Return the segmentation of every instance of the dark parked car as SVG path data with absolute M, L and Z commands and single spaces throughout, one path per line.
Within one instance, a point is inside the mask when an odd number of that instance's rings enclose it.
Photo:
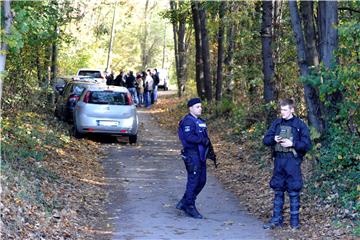
M 91 82 L 86 82 L 72 81 L 67 83 L 62 91 L 60 89 L 59 94 L 59 95 L 56 102 L 55 112 L 55 116 L 59 117 L 61 120 L 68 121 L 72 121 L 74 108 L 80 96 L 85 88 L 95 84 L 97 83 Z

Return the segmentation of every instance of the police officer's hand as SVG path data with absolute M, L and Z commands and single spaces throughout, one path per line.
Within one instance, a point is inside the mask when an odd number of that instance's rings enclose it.
M 277 136 L 274 137 L 274 139 L 278 144 L 283 138 L 277 135 Z
M 282 147 L 292 147 L 293 146 L 293 142 L 289 139 L 284 138 L 279 141 L 281 142 L 279 142 Z

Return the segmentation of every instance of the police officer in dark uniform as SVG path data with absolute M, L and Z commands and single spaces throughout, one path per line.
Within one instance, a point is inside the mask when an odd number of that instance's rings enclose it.
M 198 98 L 193 98 L 188 101 L 187 105 L 189 109 L 189 113 L 179 122 L 178 134 L 183 146 L 182 155 L 187 171 L 187 179 L 186 190 L 184 195 L 175 208 L 185 211 L 191 217 L 200 219 L 204 217 L 196 210 L 195 202 L 196 198 L 206 184 L 206 157 L 211 143 L 208 136 L 206 124 L 200 117 L 202 109 L 201 106 L 201 100 Z
M 300 194 L 303 184 L 301 169 L 301 164 L 303 156 L 311 149 L 312 145 L 309 130 L 305 123 L 299 118 L 293 115 L 295 108 L 293 99 L 285 99 L 280 101 L 281 115 L 282 117 L 274 121 L 263 138 L 263 142 L 265 145 L 273 147 L 275 160 L 274 163 L 273 175 L 270 182 L 270 186 L 274 191 L 275 193 L 273 205 L 273 215 L 270 221 L 262 227 L 266 229 L 284 226 L 282 213 L 284 201 L 284 192 L 287 191 L 290 199 L 290 224 L 291 228 L 296 229 L 300 228 L 299 220 L 300 198 Z

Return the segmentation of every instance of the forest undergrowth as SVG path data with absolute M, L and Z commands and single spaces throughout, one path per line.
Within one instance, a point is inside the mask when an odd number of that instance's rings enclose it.
M 207 121 L 210 137 L 218 157 L 219 166 L 216 170 L 209 162 L 209 170 L 221 181 L 224 186 L 238 196 L 241 205 L 264 222 L 268 221 L 272 213 L 272 207 L 273 193 L 269 186 L 273 166 L 270 149 L 266 148 L 262 143 L 262 138 L 266 130 L 264 122 L 254 120 L 255 118 L 241 114 L 237 117 L 226 109 L 219 111 L 206 105 L 203 109 L 203 116 Z M 304 189 L 301 194 L 301 230 L 295 231 L 289 227 L 289 202 L 286 196 L 284 209 L 285 227 L 273 231 L 277 239 L 356 239 L 359 235 L 359 224 L 356 211 L 341 207 L 333 201 L 326 201 L 320 197 L 321 189 L 314 192 L 314 184 L 313 179 L 315 164 L 310 154 L 303 160 L 302 169 L 305 182 Z M 186 100 L 173 97 L 162 98 L 152 110 L 161 125 L 176 134 L 179 120 L 187 113 Z M 244 119 L 249 119 L 250 123 Z M 243 121 L 239 126 L 239 121 Z
M 104 183 L 101 163 L 98 161 L 102 154 L 99 144 L 88 140 L 79 140 L 69 137 L 69 125 L 61 122 L 54 118 L 51 113 L 13 112 L 3 114 L 2 119 L 1 146 L 1 201 L 0 205 L 1 217 L 0 225 L 1 233 L 1 239 L 95 239 L 93 228 L 102 216 L 104 212 L 103 203 L 106 195 L 102 187 Z

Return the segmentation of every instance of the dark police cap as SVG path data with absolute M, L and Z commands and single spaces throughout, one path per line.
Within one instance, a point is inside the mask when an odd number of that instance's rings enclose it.
M 201 103 L 201 99 L 199 98 L 193 98 L 189 100 L 187 104 L 188 107 L 190 107 L 198 103 Z

